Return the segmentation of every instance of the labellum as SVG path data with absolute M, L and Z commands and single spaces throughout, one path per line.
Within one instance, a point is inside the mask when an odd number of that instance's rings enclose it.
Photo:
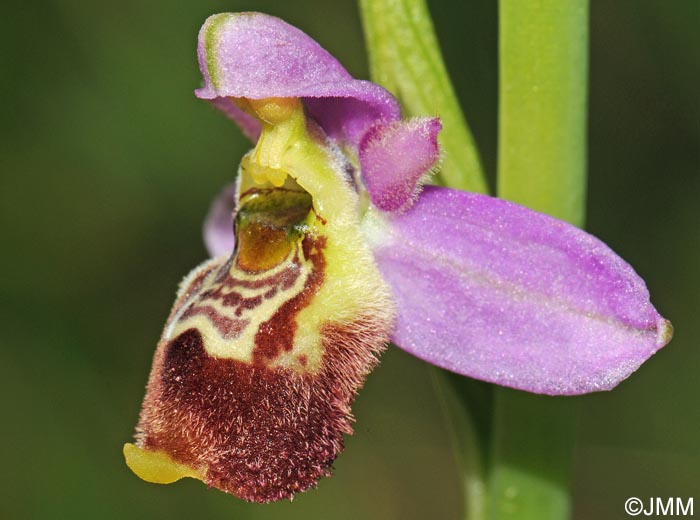
M 236 245 L 232 254 L 207 261 L 185 278 L 157 349 L 138 426 L 136 444 L 124 446 L 128 466 L 144 480 L 165 483 L 187 476 L 196 478 L 248 501 L 265 502 L 288 497 L 311 486 L 326 473 L 343 446 L 342 434 L 351 433 L 351 401 L 388 340 L 393 323 L 393 305 L 388 291 L 359 232 L 360 198 L 352 187 L 351 169 L 317 128 L 309 128 L 300 102 L 295 99 L 271 99 L 256 101 L 238 99 L 230 101 L 262 121 L 262 134 L 257 146 L 242 160 L 235 218 Z

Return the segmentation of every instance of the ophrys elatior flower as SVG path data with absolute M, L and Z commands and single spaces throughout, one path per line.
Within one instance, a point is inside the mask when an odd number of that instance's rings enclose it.
M 184 279 L 157 349 L 134 445 L 124 446 L 128 466 L 144 480 L 166 483 L 188 475 L 247 500 L 264 502 L 293 496 L 326 475 L 351 427 L 351 401 L 389 340 L 424 360 L 460 374 L 537 393 L 571 395 L 613 388 L 670 339 L 670 325 L 652 308 L 644 281 L 603 243 L 571 225 L 499 199 L 430 186 L 420 193 L 420 183 L 438 161 L 439 119 L 402 120 L 398 102 L 379 85 L 353 79 L 332 56 L 302 32 L 273 17 L 255 13 L 212 15 L 200 31 L 198 55 L 205 83 L 196 96 L 210 101 L 237 122 L 256 145 L 241 161 L 237 183 L 226 189 L 212 207 L 204 233 L 212 257 Z

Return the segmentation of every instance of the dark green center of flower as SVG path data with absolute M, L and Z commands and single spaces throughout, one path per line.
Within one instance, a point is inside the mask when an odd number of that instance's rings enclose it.
M 251 189 L 241 197 L 240 207 L 235 220 L 237 240 L 236 263 L 238 268 L 251 272 L 259 272 L 271 269 L 283 261 L 291 252 L 293 247 L 309 227 L 305 224 L 312 209 L 312 198 L 308 193 L 284 188 L 272 188 L 270 189 Z

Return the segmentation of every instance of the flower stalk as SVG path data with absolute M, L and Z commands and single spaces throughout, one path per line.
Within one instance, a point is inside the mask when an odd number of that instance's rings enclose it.
M 518 0 L 501 0 L 499 6 L 499 109 L 498 196 L 511 200 L 579 226 L 584 224 L 586 178 L 586 129 L 588 46 L 588 0 L 523 2 Z
M 437 114 L 441 117 L 444 127 L 439 139 L 444 155 L 437 178 L 448 187 L 486 194 L 488 189 L 475 142 L 449 77 L 425 0 L 359 0 L 360 9 L 368 54 L 371 78 L 396 95 L 407 115 Z M 434 389 L 447 423 L 456 460 L 462 477 L 463 507 L 465 518 L 472 520 L 486 520 L 488 503 L 485 437 L 478 434 L 474 409 L 479 407 L 485 393 L 492 394 L 489 386 L 478 382 L 468 387 L 454 385 L 449 374 L 437 368 L 429 368 Z
M 435 367 L 429 367 L 435 394 L 445 419 L 453 451 L 462 480 L 463 508 L 464 518 L 468 520 L 487 520 L 489 503 L 488 484 L 488 437 L 490 426 L 492 395 L 492 386 L 482 382 L 447 373 Z
M 499 120 L 498 195 L 580 226 L 584 224 L 586 180 L 586 121 L 588 54 L 588 0 L 524 2 L 517 0 L 501 0 L 499 6 Z M 575 400 L 532 395 L 499 387 L 495 388 L 490 507 L 491 518 L 497 520 L 509 518 L 547 520 L 560 520 L 571 517 L 570 482 L 576 436 L 577 413 Z
M 581 226 L 584 220 L 586 169 L 586 100 L 587 92 L 588 0 L 565 2 L 549 0 L 535 4 L 509 0 L 501 0 L 499 18 L 499 55 L 500 61 L 498 195 Z M 570 477 L 577 420 L 574 400 L 539 396 L 496 387 L 490 444 L 477 436 L 474 425 L 474 392 L 456 392 L 441 373 L 434 372 L 435 386 L 453 432 L 455 449 L 462 468 L 466 519 L 507 518 L 561 519 L 570 517 Z M 483 192 L 485 187 L 474 142 L 458 104 L 444 66 L 425 1 L 421 0 L 360 0 L 373 79 L 395 93 L 409 114 L 439 113 L 445 124 L 442 144 L 447 153 L 441 178 L 447 186 Z M 486 443 L 492 452 L 486 456 Z

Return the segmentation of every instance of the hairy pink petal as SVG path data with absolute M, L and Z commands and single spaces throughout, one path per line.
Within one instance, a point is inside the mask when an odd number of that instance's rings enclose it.
M 415 118 L 411 120 L 377 124 L 366 133 L 359 146 L 359 157 L 363 178 L 373 204 L 384 211 L 395 212 L 407 209 L 413 202 L 420 191 L 422 181 L 438 161 L 440 154 L 437 138 L 442 126 L 438 118 Z
M 226 186 L 217 196 L 212 203 L 204 223 L 203 233 L 204 241 L 207 250 L 212 258 L 221 255 L 226 254 L 230 255 L 233 251 L 235 243 L 235 238 L 233 230 L 233 214 L 236 208 L 237 188 L 236 184 L 233 183 Z
M 611 389 L 635 371 L 642 363 L 670 340 L 672 329 L 650 303 L 648 289 L 633 269 L 598 239 L 566 223 L 500 199 L 428 186 L 414 206 L 404 214 L 389 216 L 389 226 L 369 233 L 380 270 L 392 287 L 398 308 L 397 326 L 392 337 L 398 346 L 431 363 L 464 375 L 536 393 L 568 395 Z

